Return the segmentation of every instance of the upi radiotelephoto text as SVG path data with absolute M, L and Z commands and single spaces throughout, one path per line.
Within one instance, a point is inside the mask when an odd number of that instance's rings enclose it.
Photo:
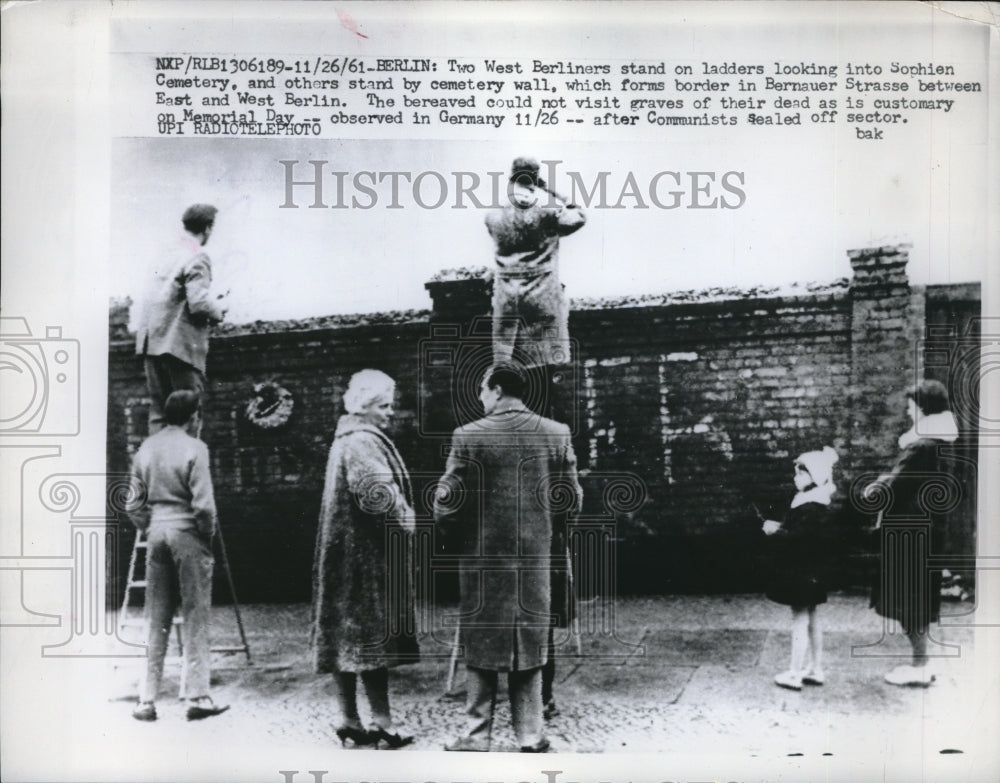
M 448 136 L 448 129 L 482 137 L 499 130 L 558 128 L 562 137 L 601 135 L 601 128 L 642 138 L 739 127 L 758 132 L 839 128 L 859 142 L 881 141 L 928 123 L 932 117 L 953 116 L 966 106 L 985 99 L 983 83 L 953 64 L 888 60 L 883 62 L 717 61 L 604 62 L 595 60 L 460 58 L 387 58 L 340 56 L 247 56 L 166 54 L 142 56 L 138 86 L 147 92 L 130 109 L 139 125 L 131 135 L 208 136 L 338 137 L 349 131 L 366 133 L 406 127 L 410 132 Z

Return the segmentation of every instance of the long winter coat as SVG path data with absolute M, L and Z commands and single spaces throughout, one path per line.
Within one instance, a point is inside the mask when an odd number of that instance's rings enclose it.
M 767 544 L 770 561 L 771 572 L 766 594 L 768 598 L 776 602 L 796 607 L 816 606 L 827 601 L 827 581 L 830 555 L 834 542 L 829 509 L 827 505 L 817 502 L 807 502 L 790 509 L 779 531 L 768 538 Z
M 941 600 L 941 570 L 928 568 L 928 556 L 941 553 L 947 516 L 939 510 L 946 506 L 955 488 L 938 454 L 942 446 L 955 440 L 954 436 L 942 437 L 920 437 L 905 445 L 890 472 L 880 477 L 879 482 L 889 488 L 889 506 L 882 513 L 877 543 L 880 566 L 873 580 L 871 605 L 879 615 L 899 621 L 906 629 L 919 630 L 938 620 Z
M 564 548 L 553 555 L 553 528 L 564 526 L 568 516 L 579 511 L 583 499 L 576 472 L 576 462 L 567 426 L 522 409 L 489 415 L 455 431 L 444 477 L 435 504 L 435 518 L 443 531 L 460 541 L 460 637 L 466 665 L 494 671 L 520 671 L 541 667 L 546 661 L 546 643 L 552 618 L 552 570 L 565 575 L 569 567 Z
M 418 654 L 414 613 L 412 537 L 399 523 L 412 506 L 410 480 L 399 453 L 386 435 L 357 416 L 348 414 L 339 419 L 328 462 L 314 557 L 312 638 L 315 670 L 321 672 L 370 670 L 417 660 Z

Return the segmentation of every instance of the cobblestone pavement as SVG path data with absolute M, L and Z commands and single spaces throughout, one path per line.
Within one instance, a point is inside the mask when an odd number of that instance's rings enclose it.
M 837 594 L 824 607 L 826 685 L 795 692 L 774 686 L 772 676 L 787 667 L 789 611 L 757 595 L 620 599 L 612 606 L 585 605 L 578 657 L 573 638 L 564 647 L 571 654 L 557 663 L 556 694 L 560 712 L 547 727 L 555 751 L 563 753 L 655 753 L 735 756 L 749 759 L 803 756 L 871 759 L 985 751 L 974 747 L 983 718 L 983 693 L 993 685 L 975 682 L 971 604 L 945 603 L 943 624 L 932 629 L 942 656 L 932 662 L 938 678 L 930 688 L 899 688 L 883 682 L 884 671 L 908 660 L 908 641 L 868 609 L 865 597 Z M 152 736 L 174 733 L 188 743 L 197 724 L 197 741 L 208 747 L 294 746 L 332 749 L 338 745 L 332 730 L 341 722 L 330 677 L 313 675 L 308 665 L 308 605 L 242 607 L 254 661 L 249 667 L 242 655 L 215 655 L 213 678 L 214 697 L 233 706 L 227 714 L 198 724 L 185 723 L 182 704 L 166 694 L 176 694 L 178 665 L 169 666 L 157 724 L 143 725 L 129 719 L 139 662 L 117 669 L 106 720 L 140 746 Z M 424 625 L 421 663 L 394 669 L 390 676 L 391 700 L 398 728 L 417 737 L 407 751 L 436 751 L 462 730 L 465 671 L 459 666 L 452 691 L 445 692 L 452 631 L 443 627 L 447 609 L 440 609 Z M 502 693 L 495 725 L 494 749 L 516 751 L 505 698 Z M 232 608 L 215 607 L 215 644 L 229 644 L 238 640 Z

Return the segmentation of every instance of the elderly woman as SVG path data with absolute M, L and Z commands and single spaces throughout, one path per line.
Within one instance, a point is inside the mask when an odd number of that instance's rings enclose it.
M 351 378 L 343 400 L 347 413 L 338 422 L 328 461 L 317 536 L 313 574 L 313 605 L 312 636 L 315 671 L 335 674 L 343 722 L 336 732 L 343 745 L 397 748 L 413 742 L 413 737 L 393 733 L 388 694 L 388 667 L 417 660 L 419 653 L 415 637 L 411 545 L 414 526 L 410 481 L 402 459 L 391 440 L 383 432 L 393 416 L 394 380 L 378 370 L 362 370 Z M 357 676 L 360 672 L 370 708 L 371 729 L 363 727 L 357 708 Z
M 870 494 L 881 494 L 889 504 L 880 514 L 879 525 L 882 529 L 881 567 L 873 586 L 871 605 L 882 617 L 898 620 L 912 646 L 912 664 L 898 666 L 885 675 L 885 681 L 895 685 L 928 686 L 935 679 L 928 666 L 927 645 L 929 624 L 939 619 L 941 573 L 927 568 L 927 556 L 941 549 L 945 520 L 938 508 L 928 506 L 930 495 L 942 486 L 949 487 L 940 456 L 941 446 L 954 442 L 958 436 L 956 422 L 949 408 L 947 391 L 941 382 L 925 379 L 907 394 L 909 415 L 914 426 L 899 438 L 900 454 L 893 467 L 866 490 Z M 920 538 L 913 524 L 930 522 L 929 538 Z

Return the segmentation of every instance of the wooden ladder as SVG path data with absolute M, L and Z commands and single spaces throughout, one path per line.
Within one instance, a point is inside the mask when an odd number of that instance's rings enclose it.
M 148 550 L 148 543 L 145 531 L 138 530 L 130 558 L 122 606 L 119 615 L 119 630 L 122 637 L 128 627 L 141 627 L 143 641 L 147 638 L 148 629 L 144 608 L 147 583 L 146 566 L 146 557 Z M 252 658 L 245 632 L 221 527 L 219 527 L 214 539 L 218 541 L 221 563 L 227 579 L 240 638 L 241 644 L 233 646 L 213 646 L 211 652 L 228 654 L 243 653 L 246 657 L 247 665 L 252 665 Z M 179 651 L 183 654 L 183 618 L 179 609 L 172 621 L 176 632 Z M 133 607 L 133 598 L 137 593 L 143 599 Z M 183 682 L 180 691 L 183 693 Z

